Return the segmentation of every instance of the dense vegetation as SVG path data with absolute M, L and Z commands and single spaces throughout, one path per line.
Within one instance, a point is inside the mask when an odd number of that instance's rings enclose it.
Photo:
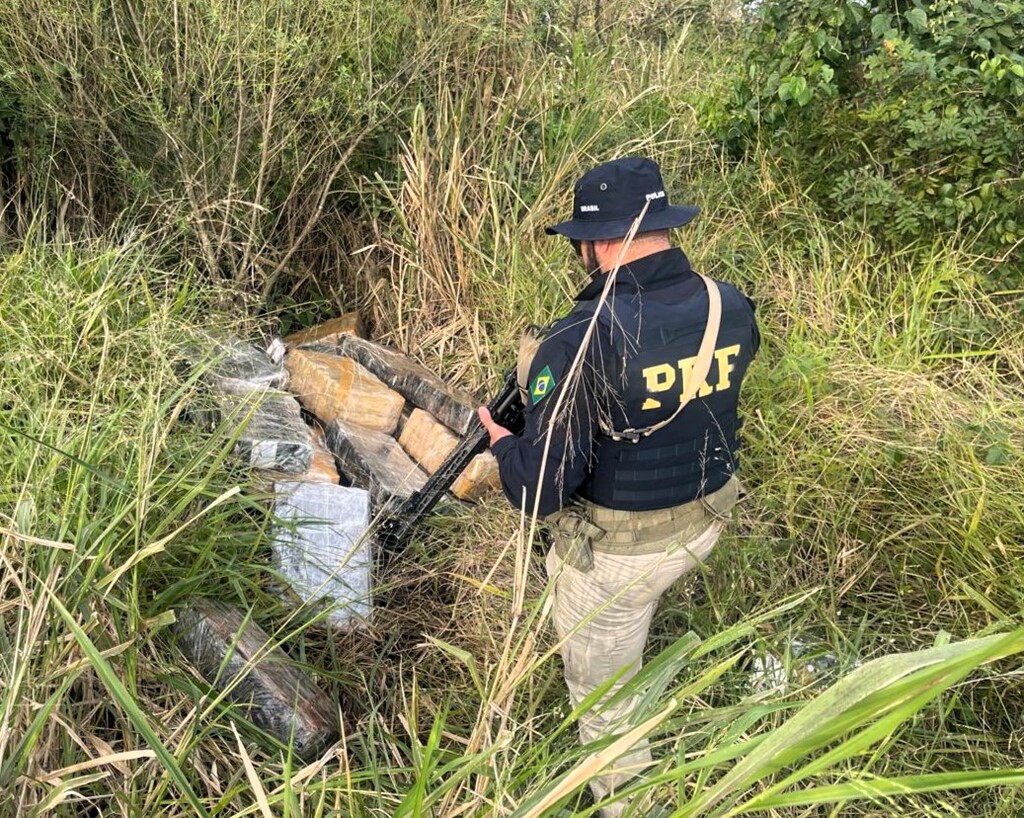
M 707 570 L 671 591 L 657 617 L 648 670 L 637 678 L 659 759 L 639 799 L 673 805 L 677 815 L 1018 816 L 1024 807 L 1020 729 L 1024 527 L 1024 329 L 1021 314 L 1020 3 L 982 2 L 758 4 L 757 18 L 724 3 L 436 3 L 329 0 L 92 4 L 11 0 L 0 5 L 0 432 L 5 455 L 0 491 L 0 814 L 518 815 L 592 814 L 583 783 L 600 747 L 579 748 L 543 612 L 544 578 L 523 525 L 500 499 L 437 515 L 379 591 L 386 602 L 371 633 L 332 636 L 313 612 L 289 607 L 272 591 L 264 489 L 233 459 L 231 425 L 207 432 L 183 419 L 198 398 L 197 373 L 182 367 L 181 347 L 208 326 L 260 338 L 349 309 L 362 310 L 377 339 L 403 348 L 452 381 L 484 396 L 512 361 L 522 327 L 563 311 L 579 281 L 570 250 L 542 231 L 569 210 L 571 180 L 597 160 L 643 152 L 661 162 L 672 199 L 700 203 L 703 216 L 676 236 L 702 270 L 744 286 L 756 298 L 766 340 L 746 389 L 744 476 L 752 492 Z M 346 731 L 339 747 L 308 765 L 250 726 L 183 664 L 167 631 L 174 607 L 198 592 L 239 602 L 338 700 Z M 754 685 L 775 656 L 779 670 Z
M 961 243 L 993 258 L 992 277 L 1004 285 L 1014 272 L 1002 266 L 1024 237 L 1024 70 L 1024 3 L 983 0 L 926 0 L 872 3 L 811 0 L 799 3 L 764 2 L 748 41 L 749 58 L 737 64 L 728 94 L 703 99 L 704 119 L 734 156 L 764 147 L 786 167 L 832 217 L 868 231 L 891 248 L 956 234 Z

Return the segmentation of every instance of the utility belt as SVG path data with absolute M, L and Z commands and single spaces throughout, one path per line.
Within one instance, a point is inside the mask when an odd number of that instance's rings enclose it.
M 701 498 L 670 508 L 645 511 L 629 511 L 602 507 L 582 499 L 575 499 L 572 504 L 544 518 L 552 531 L 555 551 L 564 561 L 582 571 L 588 571 L 593 565 L 592 552 L 626 555 L 646 555 L 665 551 L 665 540 L 670 539 L 684 543 L 694 540 L 716 520 L 727 521 L 732 509 L 744 494 L 740 481 L 734 475 L 719 489 Z

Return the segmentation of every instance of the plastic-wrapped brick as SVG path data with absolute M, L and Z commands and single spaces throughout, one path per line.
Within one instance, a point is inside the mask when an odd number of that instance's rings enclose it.
M 341 472 L 353 483 L 369 489 L 373 511 L 381 509 L 391 498 L 405 499 L 424 486 L 427 476 L 391 436 L 353 424 L 336 420 L 327 427 L 327 442 L 337 461 Z
M 216 362 L 210 370 L 207 376 L 213 387 L 220 391 L 235 394 L 246 394 L 250 392 L 285 388 L 288 384 L 288 374 L 281 362 L 274 362 L 266 353 L 239 339 L 233 337 L 226 340 L 217 340 L 209 339 L 207 348 L 216 358 Z
M 172 629 L 182 652 L 214 689 L 225 692 L 228 700 L 239 705 L 253 723 L 285 744 L 292 743 L 295 751 L 302 759 L 311 760 L 321 754 L 338 739 L 341 715 L 334 703 L 279 647 L 267 648 L 273 643 L 269 636 L 237 608 L 217 600 L 201 598 L 191 600 L 176 611 L 176 622 Z
M 327 622 L 335 627 L 350 628 L 366 625 L 371 615 L 373 555 L 370 538 L 365 536 L 370 522 L 370 500 L 368 492 L 359 488 L 303 481 L 274 481 L 275 498 L 274 513 L 280 522 L 275 529 L 272 542 L 275 567 L 280 575 L 304 602 L 327 607 Z
M 250 396 L 219 395 L 217 401 L 222 417 L 234 418 L 242 427 L 236 445 L 236 451 L 250 467 L 299 474 L 309 470 L 313 454 L 313 442 L 310 428 L 303 420 L 298 402 L 288 395 L 263 393 Z

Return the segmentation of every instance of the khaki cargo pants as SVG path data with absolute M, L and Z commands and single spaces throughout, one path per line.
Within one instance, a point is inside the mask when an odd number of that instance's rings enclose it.
M 548 518 L 555 541 L 546 558 L 546 569 L 552 581 L 552 618 L 558 636 L 570 700 L 574 707 L 616 674 L 623 671 L 605 697 L 580 718 L 579 731 L 583 743 L 630 729 L 636 697 L 606 707 L 601 704 L 640 671 L 649 628 L 660 597 L 675 581 L 705 560 L 714 547 L 741 490 L 735 477 L 720 490 L 702 499 L 671 509 L 646 512 L 622 512 L 581 502 Z M 608 772 L 592 779 L 590 786 L 598 802 L 652 764 L 651 754 L 645 739 L 611 764 Z M 601 809 L 603 818 L 614 818 L 625 811 L 626 805 L 620 801 Z

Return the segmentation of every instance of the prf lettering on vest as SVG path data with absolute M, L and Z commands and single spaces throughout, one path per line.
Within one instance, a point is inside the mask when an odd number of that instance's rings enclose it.
M 687 381 L 690 375 L 696 356 L 679 360 L 675 366 L 667 363 L 654 365 L 642 370 L 648 393 L 657 393 L 669 391 L 676 385 L 678 371 L 681 386 L 679 390 L 680 403 L 689 390 L 690 385 Z M 741 348 L 739 344 L 715 349 L 714 356 L 718 370 L 718 379 L 714 385 L 710 385 L 704 380 L 696 392 L 696 397 L 705 397 L 713 393 L 729 389 L 731 384 L 729 376 L 735 367 L 730 361 L 740 353 Z M 656 409 L 662 407 L 662 402 L 649 396 L 642 405 L 643 410 Z

